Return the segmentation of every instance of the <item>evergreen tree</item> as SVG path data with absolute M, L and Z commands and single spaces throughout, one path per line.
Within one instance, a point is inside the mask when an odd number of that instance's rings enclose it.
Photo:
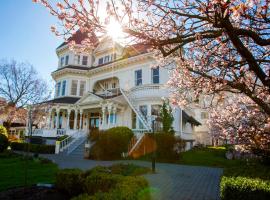
M 168 100 L 164 100 L 163 103 L 162 107 L 161 108 L 160 116 L 162 121 L 163 127 L 163 132 L 168 133 L 174 133 L 174 131 L 172 125 L 174 118 L 172 113 L 172 109 L 170 105 L 169 104 Z

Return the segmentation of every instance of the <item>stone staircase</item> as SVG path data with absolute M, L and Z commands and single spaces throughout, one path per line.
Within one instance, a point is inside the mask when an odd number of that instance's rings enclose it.
M 84 157 L 84 154 L 85 142 L 82 143 L 78 146 L 71 152 L 67 155 L 69 156 L 76 157 L 80 157 L 80 158 Z

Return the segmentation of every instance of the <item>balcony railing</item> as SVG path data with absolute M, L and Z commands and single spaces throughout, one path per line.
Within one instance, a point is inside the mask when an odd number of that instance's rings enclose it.
M 131 88 L 128 92 L 131 97 L 135 99 L 140 98 L 145 98 L 162 97 L 166 97 L 169 95 L 169 91 L 168 89 L 163 86 L 165 85 L 159 84 L 144 84 L 146 85 L 142 85 Z

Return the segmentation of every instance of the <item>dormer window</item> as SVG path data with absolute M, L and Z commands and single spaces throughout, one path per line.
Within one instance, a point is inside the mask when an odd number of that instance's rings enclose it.
M 82 65 L 83 65 L 87 66 L 88 58 L 88 56 L 83 56 Z
M 60 60 L 60 65 L 61 67 L 64 66 L 64 57 L 61 57 Z
M 65 65 L 68 65 L 69 61 L 69 57 L 70 56 L 66 55 L 65 60 Z
M 80 55 L 75 55 L 74 59 L 74 63 L 78 65 L 80 65 Z

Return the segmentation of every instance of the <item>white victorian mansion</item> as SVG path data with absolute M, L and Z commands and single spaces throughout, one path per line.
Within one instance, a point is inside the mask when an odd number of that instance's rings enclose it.
M 137 44 L 125 47 L 115 42 L 109 37 L 105 37 L 99 41 L 96 37 L 90 39 L 96 43 L 95 48 L 89 49 L 83 53 L 78 54 L 70 50 L 69 45 L 64 43 L 57 47 L 56 52 L 59 59 L 58 68 L 51 74 L 56 84 L 54 99 L 48 101 L 51 109 L 48 115 L 46 128 L 35 130 L 33 134 L 48 138 L 55 138 L 59 135 L 68 135 L 75 138 L 79 144 L 85 140 L 85 136 L 93 127 L 102 130 L 118 126 L 126 126 L 133 130 L 139 139 L 144 132 L 152 131 L 151 122 L 154 116 L 159 115 L 160 109 L 164 99 L 169 97 L 169 89 L 165 87 L 169 77 L 170 70 L 162 67 L 151 68 L 155 62 L 151 52 L 148 52 L 146 46 Z M 187 150 L 197 142 L 206 144 L 210 144 L 211 140 L 206 123 L 208 116 L 207 112 L 198 108 L 190 109 L 177 107 L 173 107 L 174 120 L 173 125 L 176 134 L 187 141 Z M 78 32 L 69 39 L 79 46 L 86 35 L 80 32 Z

